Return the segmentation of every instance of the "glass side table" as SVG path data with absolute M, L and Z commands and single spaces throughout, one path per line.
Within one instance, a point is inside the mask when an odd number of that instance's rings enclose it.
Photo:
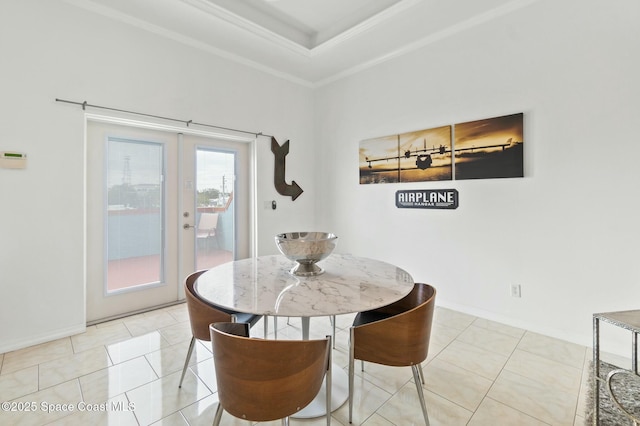
M 638 425 L 640 420 L 623 408 L 614 395 L 611 386 L 611 379 L 617 374 L 632 374 L 639 375 L 638 368 L 638 335 L 640 332 L 640 310 L 631 310 L 629 311 L 624 311 L 601 313 L 593 314 L 593 372 L 594 376 L 593 387 L 593 399 L 594 405 L 593 410 L 593 425 L 597 426 L 599 421 L 599 391 L 601 381 L 605 384 L 612 402 L 628 417 Z M 631 370 L 621 369 L 614 369 L 604 378 L 600 378 L 600 363 L 599 330 L 601 321 L 605 322 L 632 332 L 632 365 Z

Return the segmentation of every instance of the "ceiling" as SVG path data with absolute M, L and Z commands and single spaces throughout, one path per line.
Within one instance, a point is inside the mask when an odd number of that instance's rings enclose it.
M 531 4 L 536 0 L 200 0 L 65 0 L 69 3 L 122 22 L 133 25 L 206 51 L 308 86 L 318 86 L 398 56 Z

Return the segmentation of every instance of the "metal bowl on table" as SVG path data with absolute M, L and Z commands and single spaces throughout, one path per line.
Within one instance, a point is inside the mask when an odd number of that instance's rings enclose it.
M 282 254 L 289 259 L 297 263 L 289 272 L 294 275 L 303 276 L 312 276 L 321 274 L 325 271 L 316 264 L 316 263 L 328 257 L 336 247 L 337 236 L 333 233 L 321 232 L 290 232 L 276 235 L 275 238 L 276 245 Z

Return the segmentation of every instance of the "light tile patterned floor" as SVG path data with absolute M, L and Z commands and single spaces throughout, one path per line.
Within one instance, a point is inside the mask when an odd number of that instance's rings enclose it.
M 10 407 L 21 408 L 22 412 L 0 411 L 0 425 L 211 425 L 217 402 L 216 383 L 209 342 L 199 342 L 181 390 L 177 387 L 191 334 L 185 304 L 175 306 L 90 327 L 83 334 L 0 355 L 0 401 L 11 401 Z M 432 426 L 489 425 L 583 425 L 588 368 L 591 352 L 588 348 L 438 307 L 436 312 L 429 357 L 424 365 L 426 399 Z M 410 369 L 365 364 L 365 373 L 356 368 L 354 416 L 354 424 L 369 426 L 403 426 L 424 424 Z M 348 361 L 348 329 L 353 319 L 352 314 L 337 317 L 337 332 L 334 362 L 346 369 Z M 300 319 L 279 320 L 279 338 L 300 338 Z M 329 318 L 312 318 L 311 337 L 322 337 L 331 332 Z M 347 403 L 333 413 L 332 424 L 348 426 L 348 408 Z M 291 424 L 312 426 L 326 424 L 324 418 L 309 420 L 292 419 Z M 246 425 L 251 424 L 224 414 L 222 424 L 227 425 Z M 256 338 L 262 336 L 262 323 L 251 329 Z

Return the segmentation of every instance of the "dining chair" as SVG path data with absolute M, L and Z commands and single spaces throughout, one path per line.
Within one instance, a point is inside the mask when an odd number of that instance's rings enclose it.
M 210 325 L 210 330 L 219 402 L 212 425 L 219 425 L 224 410 L 240 419 L 259 422 L 281 419 L 283 425 L 289 425 L 289 417 L 305 407 L 315 398 L 325 379 L 327 425 L 331 424 L 331 336 L 316 340 L 271 340 L 255 338 L 249 338 L 249 325 L 238 323 L 215 323 Z
M 206 270 L 198 270 L 188 275 L 184 282 L 186 300 L 190 321 L 192 336 L 185 361 L 179 385 L 180 389 L 181 387 L 195 346 L 196 340 L 210 341 L 209 323 L 217 322 L 230 322 L 247 323 L 250 327 L 256 324 L 262 317 L 258 315 L 236 312 L 217 306 L 203 300 L 199 296 L 194 290 L 194 285 L 196 281 Z M 264 324 L 264 336 L 266 337 L 268 329 L 267 321 L 265 317 Z
M 362 312 L 357 314 L 350 329 L 349 380 L 349 423 L 352 423 L 354 383 L 354 364 L 356 359 L 361 360 L 364 368 L 364 361 L 390 366 L 411 366 L 426 426 L 430 424 L 422 387 L 423 379 L 421 364 L 427 358 L 435 304 L 436 290 L 428 284 L 416 283 L 408 295 L 396 302 L 378 309 Z

